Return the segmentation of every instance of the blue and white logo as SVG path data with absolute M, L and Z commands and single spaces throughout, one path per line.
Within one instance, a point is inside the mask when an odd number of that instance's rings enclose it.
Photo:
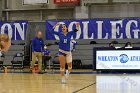
M 122 54 L 118 57 L 120 57 L 120 61 L 121 63 L 125 63 L 128 62 L 129 59 L 127 55 L 126 54 Z

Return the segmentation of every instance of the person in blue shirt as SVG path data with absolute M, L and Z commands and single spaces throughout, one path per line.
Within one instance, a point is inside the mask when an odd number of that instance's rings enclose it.
M 48 50 L 47 45 L 44 45 L 44 49 L 43 54 L 46 56 L 51 56 L 51 54 L 49 53 L 51 53 L 49 49 Z
M 36 56 L 38 59 L 38 66 L 39 72 L 37 73 L 42 74 L 43 74 L 42 67 L 42 53 L 44 50 L 44 42 L 42 38 L 42 33 L 40 30 L 38 33 L 37 31 L 37 35 L 34 39 L 33 37 L 32 44 L 32 56 L 31 69 L 34 69 L 35 62 L 36 60 Z
M 44 49 L 43 53 L 44 57 L 43 56 L 44 61 L 44 65 L 46 69 L 47 63 L 51 58 L 51 53 L 49 49 L 48 50 L 47 45 L 44 45 Z
M 60 40 L 59 45 L 59 54 L 60 68 L 60 72 L 62 77 L 61 82 L 62 83 L 66 83 L 66 79 L 70 73 L 72 69 L 72 56 L 70 46 L 71 39 L 72 35 L 74 35 L 79 29 L 79 25 L 80 25 L 78 21 L 76 24 L 75 22 L 76 27 L 77 28 L 72 31 L 68 31 L 68 26 L 67 28 L 66 24 L 62 24 L 61 26 L 62 32 L 59 31 L 59 32 L 54 31 L 54 28 L 55 30 L 57 26 L 60 26 L 60 24 L 58 23 L 54 26 L 52 31 L 50 32 L 58 36 Z M 65 69 L 65 59 L 66 61 L 68 66 L 68 70 L 66 70 L 66 74 L 64 77 Z

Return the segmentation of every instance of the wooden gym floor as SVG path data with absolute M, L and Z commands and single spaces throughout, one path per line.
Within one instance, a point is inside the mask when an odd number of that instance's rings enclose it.
M 0 93 L 139 93 L 140 91 L 140 75 L 138 74 L 96 74 L 96 73 L 91 71 L 91 70 L 88 71 L 86 70 L 79 72 L 81 71 L 74 71 L 70 76 L 68 82 L 67 80 L 67 84 L 61 84 L 60 81 L 60 75 L 58 74 L 49 73 L 41 74 L 21 73 L 1 73 L 0 76 Z

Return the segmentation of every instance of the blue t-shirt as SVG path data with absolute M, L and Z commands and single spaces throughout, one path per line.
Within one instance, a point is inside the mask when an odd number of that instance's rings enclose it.
M 44 51 L 44 42 L 42 38 L 38 39 L 40 38 L 35 37 L 34 39 L 33 37 L 32 44 L 32 52 L 40 52 Z
M 52 33 L 59 36 L 60 41 L 59 44 L 59 49 L 61 49 L 65 51 L 70 51 L 70 46 L 71 36 L 75 34 L 74 33 L 78 30 L 74 31 L 72 31 L 68 32 L 65 36 L 63 33 L 64 32 L 56 32 L 53 30 L 50 32 Z
M 50 50 L 48 49 L 47 49 L 43 51 L 44 55 L 49 55 L 50 54 Z

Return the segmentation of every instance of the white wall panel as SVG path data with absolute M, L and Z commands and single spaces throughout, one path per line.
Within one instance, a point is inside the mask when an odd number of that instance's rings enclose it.
M 67 8 L 59 7 L 54 4 L 53 5 L 53 0 L 49 0 L 49 3 L 51 4 L 39 5 L 24 5 L 22 4 L 22 0 L 6 0 L 8 1 L 7 4 L 7 9 L 3 10 L 5 11 L 4 14 L 6 14 L 8 10 L 8 16 L 7 20 L 26 20 L 39 21 L 43 21 L 41 20 L 45 21 L 47 19 L 73 19 L 74 8 Z
M 130 2 L 140 2 L 140 0 L 113 0 L 113 2 L 117 3 Z
M 140 8 L 140 4 L 115 4 L 111 5 L 91 5 L 93 6 L 89 7 L 90 9 L 89 13 L 90 11 L 90 17 L 93 18 L 113 18 L 128 17 L 140 17 L 140 11 L 139 13 Z
M 48 4 L 49 2 L 49 0 L 22 0 L 23 2 L 23 4 L 40 4 L 44 3 L 45 5 L 45 3 Z
M 81 19 L 88 18 L 89 17 L 88 8 L 87 6 L 79 6 L 75 8 L 75 18 L 83 18 Z

